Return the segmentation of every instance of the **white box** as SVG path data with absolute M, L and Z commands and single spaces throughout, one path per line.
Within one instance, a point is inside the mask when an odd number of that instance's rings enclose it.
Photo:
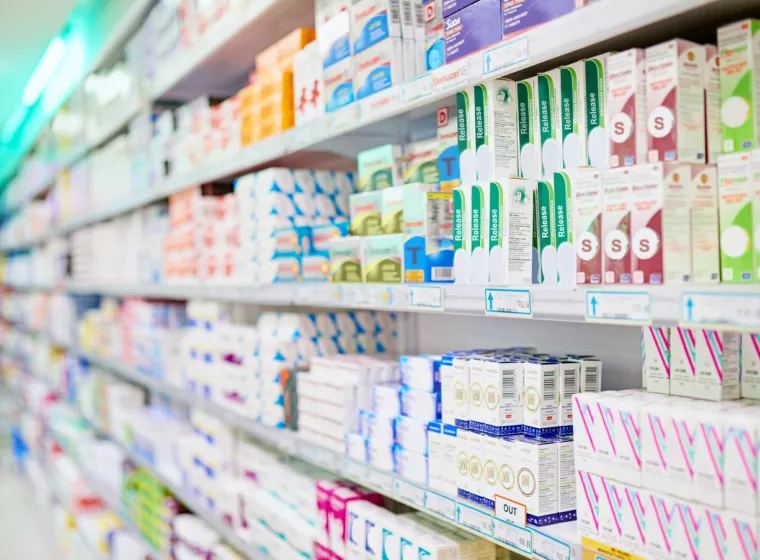
M 523 421 L 523 405 L 522 401 L 523 389 L 523 363 L 516 359 L 502 359 L 490 358 L 485 360 L 483 370 L 483 385 L 485 394 L 483 412 L 481 419 L 483 430 L 493 436 L 503 436 L 521 433 Z
M 389 88 L 400 85 L 404 80 L 404 59 L 403 42 L 400 38 L 390 37 L 367 48 L 354 56 L 356 69 L 356 75 L 354 83 L 357 101 Z
M 672 558 L 671 551 L 673 547 L 673 533 L 678 517 L 678 500 L 663 493 L 654 492 L 650 493 L 650 502 L 647 506 L 645 517 L 646 553 L 645 558 L 664 560 Z
M 425 19 L 423 5 L 423 0 L 401 0 L 401 8 L 402 36 L 406 39 L 411 39 L 424 42 L 425 38 Z
M 517 461 L 517 485 L 520 495 L 520 502 L 526 506 L 528 523 L 538 526 L 556 523 L 558 510 L 558 451 L 557 442 L 550 440 L 517 435 L 514 439 Z
M 641 428 L 641 449 L 642 479 L 651 490 L 658 492 L 670 492 L 670 476 L 668 451 L 677 449 L 677 437 L 675 433 L 669 407 L 663 405 L 663 400 L 655 400 L 642 407 Z
M 560 81 L 558 96 L 558 105 L 563 162 L 562 169 L 574 169 L 580 166 L 586 166 L 588 161 L 586 138 L 587 134 L 586 127 L 586 91 L 585 62 L 581 60 L 559 68 Z
M 390 384 L 376 385 L 373 388 L 373 409 L 376 415 L 390 418 L 394 418 L 401 415 L 401 401 L 400 394 L 401 386 L 396 383 L 388 383 Z
M 406 450 L 426 455 L 428 452 L 428 421 L 419 420 L 408 416 L 400 416 L 394 419 L 394 429 L 397 444 Z
M 519 175 L 519 164 L 517 119 L 516 82 L 505 78 L 486 81 L 475 86 L 473 93 L 471 118 L 474 126 L 474 147 L 476 158 L 478 184 L 487 189 L 488 182 L 500 178 L 514 177 Z
M 717 169 L 715 165 L 707 165 L 703 166 L 691 165 L 692 174 L 690 187 L 687 189 L 691 196 L 689 203 L 691 214 L 691 244 L 692 282 L 696 284 L 713 283 L 720 283 L 720 256 L 718 194 L 718 184 Z
M 576 474 L 578 496 L 577 507 L 577 519 L 579 536 L 595 540 L 599 540 L 599 514 L 601 493 L 602 491 L 601 480 L 598 475 L 578 470 Z
M 464 354 L 459 356 L 454 356 L 452 362 L 453 372 L 454 414 L 456 426 L 465 429 L 469 428 L 469 413 L 470 363 L 471 355 Z
M 348 57 L 338 62 L 323 70 L 325 112 L 332 112 L 344 107 L 354 102 L 355 98 L 355 66 L 353 57 Z
M 701 538 L 699 546 L 699 558 L 720 559 L 755 559 L 757 554 L 758 528 L 758 518 L 716 509 L 705 508 L 702 520 L 705 525 L 701 533 Z
M 536 110 L 537 102 L 537 79 L 533 77 L 516 83 L 517 101 L 517 118 L 519 149 L 519 176 L 531 180 L 537 180 L 542 174 L 541 152 L 540 145 L 540 128 Z
M 559 101 L 561 84 L 560 79 L 560 71 L 558 68 L 545 73 L 540 73 L 536 78 L 537 90 L 535 109 L 540 139 L 539 144 L 542 166 L 541 178 L 548 181 L 553 181 L 554 173 L 562 169 L 563 158 L 562 153 L 561 124 L 560 120 L 561 116 Z
M 401 401 L 401 415 L 408 416 L 428 422 L 440 420 L 441 408 L 440 392 L 431 392 L 423 391 L 402 386 L 399 392 Z
M 726 332 L 704 329 L 697 335 L 696 354 L 696 372 L 697 381 L 695 398 L 718 401 L 736 399 L 740 398 L 740 334 L 735 332 Z
M 533 198 L 530 194 L 528 180 L 514 177 L 500 178 L 491 182 L 492 197 L 500 202 L 491 206 L 489 223 L 488 280 L 490 284 L 515 286 L 532 284 L 532 235 L 534 207 Z
M 557 385 L 559 365 L 557 361 L 537 361 L 533 362 L 526 362 L 523 367 L 524 399 L 523 423 L 525 427 L 525 433 L 533 435 L 553 435 L 557 433 L 560 424 L 559 419 L 559 397 Z
M 295 122 L 296 126 L 300 126 L 324 114 L 324 82 L 318 43 L 313 41 L 294 55 L 293 68 Z
M 760 446 L 760 415 L 756 406 L 739 406 L 729 411 L 724 417 L 725 442 L 724 467 L 725 480 L 724 491 L 724 508 L 750 515 L 756 515 L 760 508 L 758 504 L 760 497 L 758 490 L 758 450 Z
M 704 77 L 705 47 L 678 38 L 646 49 L 647 115 L 647 158 L 649 162 L 666 161 L 678 161 L 684 163 L 706 163 L 705 105 L 703 81 Z
M 469 475 L 470 448 L 468 439 L 472 432 L 460 429 L 457 433 L 457 458 L 456 462 L 457 468 L 457 496 L 468 499 L 472 496 L 471 490 L 472 486 Z
M 670 394 L 675 396 L 696 397 L 696 336 L 701 333 L 699 329 L 678 328 L 670 328 Z M 650 339 L 652 335 L 647 335 L 649 328 L 644 328 L 645 333 Z M 659 355 L 655 354 L 654 359 L 659 361 Z M 647 354 L 652 350 L 648 345 Z M 647 357 L 645 362 L 651 361 Z
M 485 363 L 488 357 L 472 356 L 469 361 L 469 386 L 468 393 L 470 398 L 469 411 L 469 429 L 474 431 L 483 432 L 483 413 L 485 397 L 484 372 Z
M 560 436 L 556 438 L 557 446 L 558 465 L 557 469 L 558 473 L 558 522 L 572 521 L 576 519 L 577 500 L 576 493 L 575 466 L 574 443 L 572 437 L 566 437 Z
M 492 509 L 494 506 L 494 495 L 498 493 L 499 475 L 501 460 L 501 438 L 491 437 L 487 435 L 483 437 L 483 473 L 481 478 L 477 495 L 483 499 L 479 502 L 484 506 Z
M 351 19 L 350 14 L 346 11 L 337 14 L 321 25 L 317 29 L 317 40 L 319 47 L 321 62 L 321 67 L 325 69 L 343 60 L 351 57 Z
M 421 453 L 418 453 L 405 449 L 398 445 L 394 446 L 394 455 L 395 473 L 405 479 L 423 486 L 428 486 L 428 457 Z
M 573 239 L 573 246 L 576 257 L 575 262 L 576 275 L 575 279 L 578 284 L 602 284 L 603 253 L 602 234 L 603 193 L 601 171 L 588 176 L 589 181 L 575 182 L 572 186 L 572 202 L 571 206 Z
M 574 440 L 575 446 L 576 466 L 578 470 L 594 473 L 598 472 L 597 453 L 597 421 L 602 422 L 597 413 L 597 403 L 602 397 L 603 393 L 581 393 L 575 395 L 573 399 Z
M 402 38 L 402 28 L 400 4 L 400 0 L 357 0 L 350 11 L 351 33 L 351 51 L 355 56 L 378 43 L 388 38 Z
M 670 393 L 671 380 L 670 341 L 670 329 L 661 327 L 644 327 L 645 335 L 645 342 L 644 367 L 646 378 L 646 386 L 648 391 L 656 393 L 666 394 Z
M 443 425 L 439 422 L 431 422 L 427 424 L 428 464 L 428 486 L 432 489 L 439 492 L 444 492 L 445 485 L 444 478 L 444 471 L 445 467 L 444 460 L 444 446 Z
M 466 489 L 467 494 L 463 497 L 476 501 L 479 494 L 481 481 L 483 474 L 483 462 L 484 442 L 485 436 L 472 432 L 467 432 L 466 437 L 468 456 L 468 479 Z
M 580 390 L 580 376 L 581 362 L 577 360 L 567 360 L 563 359 L 559 361 L 558 380 L 559 402 L 560 408 L 559 412 L 560 416 L 560 433 L 572 433 L 571 429 L 573 425 L 573 396 Z
M 715 45 L 705 44 L 704 87 L 706 111 L 706 135 L 707 163 L 716 164 L 721 151 L 722 133 L 721 104 L 719 51 Z
M 742 398 L 760 399 L 760 334 L 756 333 L 742 333 L 741 338 L 741 356 L 742 360 L 741 367 L 741 394 Z
M 610 167 L 629 166 L 646 162 L 647 150 L 645 53 L 643 49 L 630 49 L 623 52 L 610 55 L 607 64 L 608 79 L 607 83 L 608 89 L 607 101 L 608 105 L 610 145 Z

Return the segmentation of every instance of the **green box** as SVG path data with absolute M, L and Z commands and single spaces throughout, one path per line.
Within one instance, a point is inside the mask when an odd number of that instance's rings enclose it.
M 392 234 L 403 233 L 404 217 L 404 200 L 405 186 L 394 186 L 381 190 L 381 214 L 382 230 L 384 234 Z
M 363 260 L 364 268 L 364 278 L 367 283 L 401 283 L 403 278 L 403 254 L 404 250 L 403 235 L 399 234 L 368 237 L 366 241 Z
M 364 248 L 368 239 L 367 237 L 355 237 L 345 237 L 332 239 L 327 243 L 330 257 L 330 270 L 329 277 L 331 282 L 340 283 L 360 283 L 364 282 L 364 272 L 362 264 L 362 259 L 364 255 Z
M 358 154 L 358 192 L 365 192 L 383 189 L 398 184 L 402 184 L 405 170 L 404 149 L 399 145 L 387 144 L 373 149 L 363 151 Z
M 351 195 L 349 200 L 350 222 L 350 234 L 354 236 L 368 236 L 382 234 L 382 204 L 383 200 L 381 191 L 371 191 L 369 192 L 355 193 Z

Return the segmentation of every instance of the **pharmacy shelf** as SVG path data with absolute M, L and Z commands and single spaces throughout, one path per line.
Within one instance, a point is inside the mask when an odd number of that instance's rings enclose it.
M 230 10 L 190 47 L 177 50 L 175 55 L 163 60 L 156 74 L 150 92 L 152 99 L 189 100 L 202 95 L 213 97 L 232 95 L 245 84 L 255 55 L 284 36 L 290 31 L 299 27 L 314 27 L 314 2 L 310 0 L 249 0 Z M 213 88 L 222 88 L 216 92 Z
M 505 75 L 521 77 L 527 74 L 526 69 L 569 62 L 585 56 L 616 48 L 643 46 L 672 37 L 682 29 L 687 31 L 708 21 L 718 24 L 747 14 L 760 7 L 760 0 L 599 0 L 588 6 L 438 69 L 426 73 L 409 82 L 359 101 L 342 109 L 185 172 L 171 176 L 148 191 L 137 193 L 115 205 L 94 211 L 74 221 L 55 228 L 36 238 L 0 247 L 4 251 L 22 250 L 88 225 L 141 207 L 193 186 L 211 181 L 230 178 L 290 157 L 287 165 L 298 165 L 299 157 L 309 151 L 330 152 L 341 137 L 355 137 L 360 134 L 377 137 L 388 132 L 388 123 L 398 118 L 411 119 L 433 114 L 438 106 L 451 104 L 453 93 L 484 80 Z M 224 65 L 214 61 L 239 38 L 249 36 L 250 29 L 267 29 L 285 9 L 313 4 L 302 0 L 248 2 L 246 17 L 228 18 L 229 31 L 207 36 L 191 49 L 180 52 L 178 60 L 153 88 L 153 98 L 169 96 L 176 85 L 186 79 L 200 80 L 198 93 L 208 93 L 209 79 L 201 80 L 204 70 L 219 68 Z M 577 33 L 578 29 L 593 29 L 594 33 Z
M 80 351 L 69 345 L 62 345 L 70 352 L 124 380 L 140 385 L 151 391 L 168 396 L 173 400 L 209 412 L 258 441 L 275 449 L 284 454 L 318 466 L 418 510 L 422 511 L 527 557 L 554 560 L 576 560 L 581 558 L 581 547 L 575 521 L 542 528 L 516 526 L 495 517 L 494 512 L 467 501 L 444 495 L 434 490 L 350 459 L 344 455 L 309 442 L 294 431 L 267 427 L 220 404 L 200 397 L 183 388 L 172 385 L 117 362 Z M 203 511 L 181 488 L 164 478 L 150 465 L 124 445 L 125 452 L 137 463 L 155 473 L 164 484 L 184 503 L 198 515 Z

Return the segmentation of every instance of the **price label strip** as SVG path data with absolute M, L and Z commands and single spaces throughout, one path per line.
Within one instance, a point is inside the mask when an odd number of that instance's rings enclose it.
M 457 508 L 457 521 L 458 523 L 476 531 L 489 537 L 493 537 L 493 516 L 489 513 L 458 501 Z
M 531 293 L 528 289 L 512 289 L 486 288 L 484 292 L 485 314 L 490 315 L 526 318 L 532 318 L 533 316 Z
M 491 49 L 484 51 L 482 55 L 482 71 L 484 76 L 499 72 L 528 61 L 529 55 L 528 36 L 501 44 Z
M 428 72 L 401 86 L 401 99 L 402 103 L 407 104 L 431 95 L 433 91 L 433 79 L 432 74 Z
M 684 291 L 681 296 L 679 324 L 686 326 L 693 326 L 702 328 L 711 327 L 718 329 L 728 326 L 754 331 L 760 331 L 760 294 L 756 294 L 737 292 L 722 293 L 691 291 Z
M 494 538 L 530 556 L 533 552 L 533 533 L 529 530 L 525 528 L 517 526 L 502 520 L 494 518 Z
M 652 323 L 651 317 L 650 296 L 649 292 L 589 290 L 586 293 L 586 321 L 591 322 L 615 324 L 635 324 L 648 325 Z
M 409 286 L 409 308 L 414 309 L 430 311 L 443 311 L 443 289 L 439 286 Z
M 469 65 L 469 56 L 458 62 L 445 65 L 431 72 L 433 94 L 442 94 L 451 91 L 460 90 L 467 85 L 470 78 Z
M 456 510 L 457 502 L 453 499 L 428 489 L 425 494 L 425 508 L 441 516 L 456 522 Z
M 381 490 L 383 493 L 392 494 L 394 490 L 393 477 L 390 473 L 383 472 L 369 467 L 368 472 L 368 479 L 369 484 Z
M 346 476 L 361 481 L 367 480 L 369 477 L 369 467 L 365 464 L 359 463 L 347 457 L 344 460 L 343 471 Z
M 411 483 L 401 479 L 396 478 L 395 481 L 394 495 L 403 500 L 421 508 L 425 508 L 425 490 Z
M 565 543 L 538 531 L 534 531 L 533 538 L 533 552 L 534 556 L 538 556 L 547 560 L 570 560 L 571 556 L 571 549 L 569 545 Z

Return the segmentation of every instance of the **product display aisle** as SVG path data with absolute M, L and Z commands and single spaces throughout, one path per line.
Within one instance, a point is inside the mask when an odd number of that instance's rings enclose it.
M 581 560 L 689 559 L 757 560 L 760 522 L 760 232 L 760 123 L 754 109 L 760 105 L 760 19 L 760 2 L 731 0 L 535 0 L 317 0 L 178 2 L 158 1 L 124 47 L 120 63 L 97 69 L 61 113 L 80 114 L 87 127 L 76 132 L 52 125 L 4 191 L 0 246 L 0 369 L 20 411 L 11 418 L 17 462 L 54 514 L 53 532 L 71 558 L 392 560 L 434 558 Z

